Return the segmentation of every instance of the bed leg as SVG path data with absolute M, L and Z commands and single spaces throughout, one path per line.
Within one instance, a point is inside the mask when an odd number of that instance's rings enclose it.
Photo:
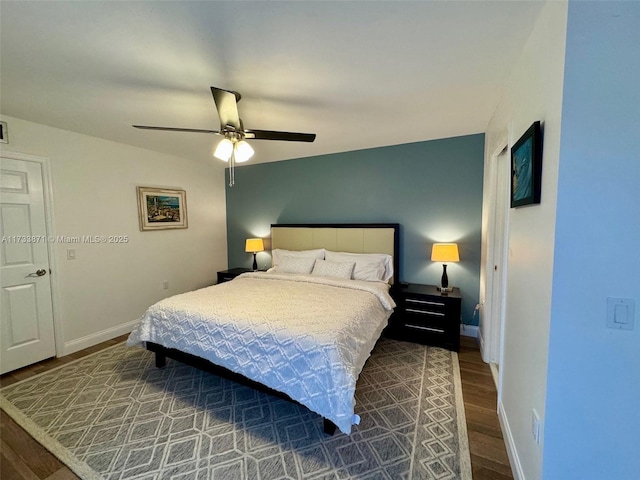
M 335 424 L 329 420 L 325 418 L 323 420 L 323 429 L 324 433 L 330 436 L 334 435 L 336 428 L 337 428 Z
M 155 366 L 158 368 L 162 368 L 166 367 L 166 357 L 163 353 L 157 352 L 156 351 L 155 360 Z

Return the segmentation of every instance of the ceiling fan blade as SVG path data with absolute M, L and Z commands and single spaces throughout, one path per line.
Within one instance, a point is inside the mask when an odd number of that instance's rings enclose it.
M 223 129 L 227 126 L 231 126 L 237 130 L 242 130 L 242 127 L 237 107 L 237 102 L 240 98 L 240 94 L 235 92 L 221 89 L 214 87 L 210 87 L 220 119 L 221 125 L 221 129 Z
M 152 130 L 172 131 L 183 132 L 204 133 L 215 134 L 219 134 L 220 132 L 216 130 L 192 129 L 188 128 L 170 127 L 152 126 L 136 125 L 132 125 L 134 128 Z
M 316 134 L 308 133 L 284 132 L 280 131 L 260 130 L 247 129 L 245 131 L 246 138 L 250 139 L 263 140 L 297 141 L 302 142 L 312 142 L 316 139 Z

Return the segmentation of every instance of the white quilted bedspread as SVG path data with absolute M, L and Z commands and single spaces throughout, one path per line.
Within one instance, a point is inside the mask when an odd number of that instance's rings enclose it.
M 128 346 L 149 341 L 196 355 L 288 395 L 313 411 L 334 422 L 341 431 L 348 434 L 357 418 L 354 414 L 356 380 L 382 331 L 395 305 L 388 293 L 388 286 L 381 283 L 308 276 L 253 272 L 242 275 L 229 282 L 164 299 L 149 308 L 128 339 Z

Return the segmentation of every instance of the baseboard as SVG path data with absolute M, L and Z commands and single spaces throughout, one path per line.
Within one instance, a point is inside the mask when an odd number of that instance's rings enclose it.
M 460 333 L 462 336 L 466 336 L 476 338 L 478 337 L 479 327 L 477 326 L 462 324 L 460 328 Z
M 511 467 L 514 480 L 525 480 L 525 478 L 521 464 L 518 456 L 513 437 L 502 401 L 498 403 L 498 416 L 502 431 L 507 453 Z
M 64 356 L 98 344 L 105 341 L 110 340 L 118 336 L 131 332 L 135 326 L 140 321 L 137 319 L 132 321 L 98 332 L 64 343 L 64 348 L 63 352 L 58 352 L 58 356 Z

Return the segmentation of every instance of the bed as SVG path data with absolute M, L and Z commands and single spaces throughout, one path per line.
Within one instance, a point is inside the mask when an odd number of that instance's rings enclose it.
M 358 376 L 387 323 L 395 305 L 388 292 L 391 284 L 398 282 L 398 246 L 399 226 L 395 224 L 273 224 L 271 228 L 271 244 L 274 266 L 271 271 L 246 273 L 229 282 L 164 299 L 149 308 L 129 337 L 128 345 L 143 344 L 156 354 L 156 366 L 163 367 L 167 356 L 297 402 L 324 417 L 324 431 L 330 435 L 337 428 L 348 435 L 359 419 L 355 412 L 355 387 Z M 383 268 L 376 261 L 383 258 Z

